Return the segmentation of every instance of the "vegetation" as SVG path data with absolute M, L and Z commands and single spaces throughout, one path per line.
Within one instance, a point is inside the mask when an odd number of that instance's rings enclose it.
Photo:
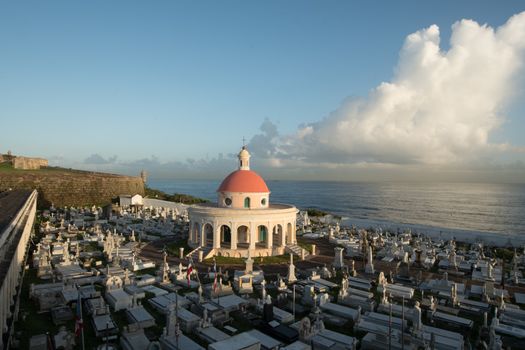
M 184 254 L 187 254 L 193 250 L 187 243 L 187 239 L 181 239 L 174 242 L 167 245 L 166 244 L 166 249 L 169 254 L 179 257 L 179 250 L 181 247 L 184 248 Z
M 0 171 L 11 171 L 15 170 L 12 164 L 8 162 L 1 162 L 0 165 Z
M 145 185 L 145 196 L 152 198 L 169 201 L 187 204 L 193 204 L 209 202 L 208 200 L 200 198 L 185 194 L 181 194 L 177 193 L 171 195 L 159 190 L 150 188 Z
M 308 251 L 308 253 L 312 254 L 312 244 L 298 241 L 297 243 L 299 246 L 307 251 Z
M 89 242 L 89 243 L 84 245 L 83 248 L 83 249 L 85 252 L 89 252 L 102 251 L 103 250 L 101 246 L 100 248 L 97 242 Z
M 495 257 L 499 259 L 504 259 L 506 263 L 507 262 L 511 262 L 513 258 L 514 254 L 514 250 L 505 248 L 497 248 L 495 251 Z
M 338 220 L 341 220 L 341 217 L 337 215 L 332 214 L 323 210 L 315 208 L 306 208 L 306 210 L 308 214 L 308 216 L 314 219 L 323 217 L 329 215 Z
M 308 216 L 313 217 L 322 217 L 328 215 L 329 215 L 329 213 L 325 211 L 319 209 L 313 208 L 307 208 L 306 210 L 308 214 Z
M 211 258 L 203 260 L 203 263 L 209 265 L 213 265 L 215 259 L 216 263 L 219 264 L 224 264 L 239 265 L 244 264 L 245 259 L 243 258 L 230 257 L 220 256 L 216 256 L 213 258 Z
M 254 259 L 254 263 L 259 264 L 277 264 L 286 263 L 290 260 L 289 255 L 278 255 L 278 256 L 258 257 Z
M 265 264 L 263 265 L 272 264 L 278 264 L 285 263 L 289 261 L 289 255 L 278 255 L 280 256 L 257 257 L 253 258 L 255 264 Z M 221 256 L 215 256 L 215 260 L 217 264 L 238 265 L 244 265 L 246 258 L 229 257 Z M 209 265 L 213 265 L 214 258 L 204 259 L 204 263 Z

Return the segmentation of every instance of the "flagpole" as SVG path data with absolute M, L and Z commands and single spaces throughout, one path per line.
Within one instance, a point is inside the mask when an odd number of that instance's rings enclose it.
M 80 298 L 81 305 L 80 306 L 80 315 L 82 323 L 81 333 L 82 349 L 83 350 L 85 350 L 85 346 L 84 331 L 83 317 L 82 312 L 83 314 L 82 307 L 83 309 L 82 303 L 82 299 Z
M 178 291 L 175 292 L 176 296 L 176 299 L 175 304 L 176 302 L 176 307 L 175 312 L 176 312 L 175 316 L 176 320 L 175 325 L 175 330 L 176 342 L 177 350 L 180 350 L 179 345 L 179 337 L 178 330 L 179 332 L 178 325 L 179 320 L 178 317 Z
M 403 295 L 402 300 L 402 325 L 401 323 L 402 329 L 402 334 L 401 341 L 402 341 L 401 345 L 401 349 L 404 350 L 404 330 L 405 314 L 404 310 L 405 300 Z
M 82 350 L 85 350 L 84 330 L 83 317 L 83 312 L 82 299 L 80 289 L 78 285 L 77 286 L 77 292 L 78 296 L 77 301 L 78 305 L 79 315 L 80 320 L 76 322 L 78 322 L 80 323 L 81 338 L 82 346 Z
M 389 331 L 388 338 L 388 349 L 391 350 L 391 345 L 392 327 L 392 300 L 390 295 L 389 302 L 389 328 L 388 333 Z M 383 288 L 385 288 L 384 286 Z

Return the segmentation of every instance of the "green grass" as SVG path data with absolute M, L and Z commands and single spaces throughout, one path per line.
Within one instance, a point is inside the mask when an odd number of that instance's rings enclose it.
M 150 188 L 145 185 L 145 194 L 147 197 L 170 201 L 179 203 L 190 204 L 195 204 L 209 202 L 208 200 L 200 198 L 185 194 L 181 194 L 177 193 L 171 195 L 159 190 Z
M 34 173 L 32 172 L 39 173 L 44 172 L 48 173 L 53 172 L 78 172 L 72 169 L 68 169 L 57 167 L 43 167 L 39 169 L 18 169 L 14 168 L 12 164 L 8 162 L 3 162 L 1 163 L 0 164 L 0 172 L 7 172 L 28 173 Z M 81 172 L 83 171 L 78 171 Z
M 203 260 L 203 263 L 209 265 L 213 265 L 214 261 L 214 258 L 217 263 L 218 264 L 244 264 L 245 260 L 245 258 L 228 257 L 222 256 L 215 256 L 215 257 Z
M 168 253 L 177 257 L 179 257 L 179 248 L 183 247 L 184 249 L 184 254 L 187 254 L 193 250 L 187 243 L 187 239 L 182 239 L 177 241 L 176 241 L 166 245 L 166 249 Z
M 286 263 L 290 260 L 289 255 L 280 255 L 278 256 L 260 257 L 254 258 L 254 262 L 258 264 L 277 264 Z
M 264 265 L 271 264 L 278 264 L 287 263 L 289 260 L 289 255 L 278 255 L 280 256 L 258 257 L 253 258 L 255 264 L 260 264 Z M 232 264 L 241 265 L 245 264 L 246 258 L 242 258 L 219 256 L 215 256 L 215 259 L 218 265 L 225 264 Z M 213 265 L 214 261 L 214 258 L 204 259 L 203 263 L 209 265 Z
M 6 172 L 11 171 L 15 171 L 18 169 L 14 169 L 13 165 L 10 163 L 6 162 L 2 162 L 1 164 L 0 162 L 0 171 L 4 171 Z
M 83 245 L 82 250 L 85 252 L 89 252 L 102 251 L 103 249 L 103 248 L 99 246 L 97 242 L 90 242 L 87 244 Z
M 297 244 L 301 247 L 307 251 L 311 254 L 312 252 L 312 244 L 301 242 L 298 241 Z

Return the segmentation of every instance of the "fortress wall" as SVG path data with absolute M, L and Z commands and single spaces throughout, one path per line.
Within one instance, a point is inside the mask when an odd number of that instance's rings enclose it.
M 23 169 L 27 170 L 34 169 L 39 169 L 42 167 L 47 167 L 48 165 L 48 161 L 47 159 L 39 158 L 34 158 L 22 157 L 18 156 L 13 159 L 13 167 L 16 169 Z
M 111 200 L 122 194 L 139 194 L 144 195 L 144 185 L 142 179 L 138 177 L 123 176 L 111 174 L 84 172 L 79 171 L 55 170 L 42 170 L 31 172 L 21 172 L 17 171 L 9 172 L 0 172 L 0 191 L 10 189 L 36 189 L 39 193 L 39 207 L 47 207 L 52 203 L 56 206 L 80 206 L 103 205 L 110 203 Z

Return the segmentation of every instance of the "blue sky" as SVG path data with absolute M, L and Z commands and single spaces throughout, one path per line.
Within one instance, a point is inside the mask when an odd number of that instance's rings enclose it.
M 301 126 L 320 122 L 350 97 L 365 97 L 382 82 L 391 81 L 399 61 L 400 51 L 408 35 L 435 24 L 440 27 L 441 49 L 448 50 L 452 24 L 464 18 L 494 27 L 501 26 L 513 15 L 525 10 L 523 1 L 488 2 L 478 1 L 403 2 L 383 1 L 151 1 L 0 1 L 0 124 L 3 131 L 0 140 L 0 152 L 11 150 L 17 154 L 47 157 L 58 165 L 123 171 L 136 171 L 125 166 L 140 161 L 155 175 L 157 165 L 172 162 L 186 163 L 188 158 L 207 162 L 221 153 L 228 159 L 239 149 L 243 136 L 250 140 L 260 132 L 259 128 L 266 118 L 276 127 L 280 138 L 295 134 Z M 517 68 L 513 90 L 517 94 L 510 103 L 503 104 L 504 121 L 500 127 L 490 128 L 489 141 L 524 147 L 525 113 L 523 71 Z M 260 164 L 277 178 L 283 166 L 281 161 L 293 158 L 289 150 L 286 156 L 270 155 L 270 161 Z M 497 154 L 491 161 L 523 161 L 522 155 Z M 367 156 L 367 163 L 390 163 L 388 157 Z M 334 164 L 363 162 L 348 160 L 337 159 Z

